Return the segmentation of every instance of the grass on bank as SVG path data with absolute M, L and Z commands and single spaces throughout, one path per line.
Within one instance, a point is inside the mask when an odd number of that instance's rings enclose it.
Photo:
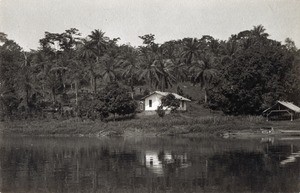
M 199 105 L 191 104 L 188 112 L 167 115 L 163 118 L 161 118 L 156 115 L 148 116 L 138 116 L 133 119 L 120 121 L 101 122 L 100 120 L 93 121 L 89 120 L 82 121 L 76 118 L 72 118 L 67 120 L 56 120 L 50 119 L 44 120 L 40 120 L 4 122 L 0 123 L 0 130 L 5 134 L 39 135 L 89 135 L 94 136 L 99 135 L 103 135 L 107 136 L 112 135 L 192 135 L 214 135 L 227 132 L 233 132 L 243 130 L 258 130 L 262 127 L 271 127 L 283 129 L 286 128 L 298 128 L 300 125 L 300 121 L 297 120 L 292 122 L 291 121 L 267 122 L 262 116 L 226 116 L 206 109 Z

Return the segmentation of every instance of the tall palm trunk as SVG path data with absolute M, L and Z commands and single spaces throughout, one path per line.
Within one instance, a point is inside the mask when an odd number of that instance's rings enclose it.
M 91 76 L 90 79 L 90 86 L 91 92 L 93 90 L 94 80 L 93 76 Z
M 75 84 L 75 102 L 77 108 L 78 105 L 78 82 L 76 79 Z
M 161 82 L 161 91 L 164 92 L 165 90 L 165 81 L 164 77 L 162 77 Z
M 96 80 L 97 82 L 97 78 L 98 77 L 94 76 L 94 92 L 96 95 L 97 89 L 97 85 Z
M 205 88 L 203 88 L 204 92 L 204 103 L 207 104 L 208 98 L 207 93 L 207 89 Z
M 53 86 L 51 90 L 52 94 L 52 99 L 54 104 L 56 100 L 55 92 L 55 88 Z
M 131 75 L 130 83 L 131 91 L 132 91 L 131 94 L 132 99 L 134 99 L 134 86 L 133 75 Z

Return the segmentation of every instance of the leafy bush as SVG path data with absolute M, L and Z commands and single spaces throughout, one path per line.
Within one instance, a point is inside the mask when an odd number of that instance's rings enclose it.
M 162 102 L 162 106 L 167 107 L 171 109 L 171 112 L 176 112 L 177 109 L 180 105 L 180 101 L 177 99 L 176 98 L 173 94 L 168 94 L 168 95 L 164 97 L 163 96 L 161 100 Z
M 288 100 L 288 94 L 293 90 L 288 82 L 291 79 L 290 72 L 293 66 L 293 58 L 289 51 L 283 48 L 281 44 L 275 41 L 266 39 L 262 40 L 254 36 L 247 36 L 243 38 L 250 39 L 252 43 L 245 45 L 242 39 L 232 40 L 232 43 L 238 43 L 242 46 L 236 52 L 232 58 L 223 58 L 220 76 L 218 78 L 219 80 L 214 83 L 214 87 L 210 92 L 210 103 L 216 105 L 226 114 L 233 115 L 259 115 L 267 107 L 273 104 L 277 100 Z
M 157 108 L 156 113 L 157 113 L 159 117 L 163 118 L 165 115 L 165 111 L 163 110 L 163 106 L 161 105 Z
M 106 112 L 114 114 L 123 115 L 133 114 L 136 112 L 137 104 L 131 97 L 128 90 L 125 88 L 116 83 L 112 83 L 108 85 L 100 92 L 98 96 L 98 100 L 99 100 L 103 103 L 100 109 L 105 109 Z
M 79 100 L 78 107 L 78 116 L 82 118 L 86 118 L 95 119 L 97 116 L 96 111 L 98 110 L 99 102 L 98 100 L 94 100 L 92 95 L 85 95 Z

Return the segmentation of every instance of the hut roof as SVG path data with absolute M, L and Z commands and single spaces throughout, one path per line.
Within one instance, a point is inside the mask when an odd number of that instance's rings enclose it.
M 264 113 L 272 109 L 277 105 L 280 104 L 293 111 L 297 113 L 300 113 L 300 107 L 297 106 L 290 102 L 281 101 L 277 101 L 275 105 L 265 110 L 264 109 Z
M 300 107 L 297 106 L 292 103 L 283 101 L 277 101 L 277 102 L 286 107 L 298 113 L 300 113 Z

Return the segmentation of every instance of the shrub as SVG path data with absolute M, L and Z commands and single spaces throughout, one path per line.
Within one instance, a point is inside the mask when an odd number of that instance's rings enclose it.
M 171 112 L 174 113 L 172 112 L 176 112 L 177 109 L 180 105 L 180 101 L 177 99 L 176 98 L 173 94 L 168 94 L 168 95 L 164 97 L 163 96 L 161 100 L 162 102 L 162 106 L 166 107 L 171 108 Z
M 98 97 L 99 100 L 103 103 L 100 109 L 105 109 L 106 112 L 114 114 L 123 115 L 133 114 L 136 112 L 137 104 L 132 98 L 129 93 L 129 92 L 130 91 L 116 83 L 111 83 L 103 89 L 100 93 Z
M 163 110 L 163 106 L 161 105 L 157 108 L 156 113 L 157 113 L 159 117 L 163 118 L 165 115 L 165 111 Z

